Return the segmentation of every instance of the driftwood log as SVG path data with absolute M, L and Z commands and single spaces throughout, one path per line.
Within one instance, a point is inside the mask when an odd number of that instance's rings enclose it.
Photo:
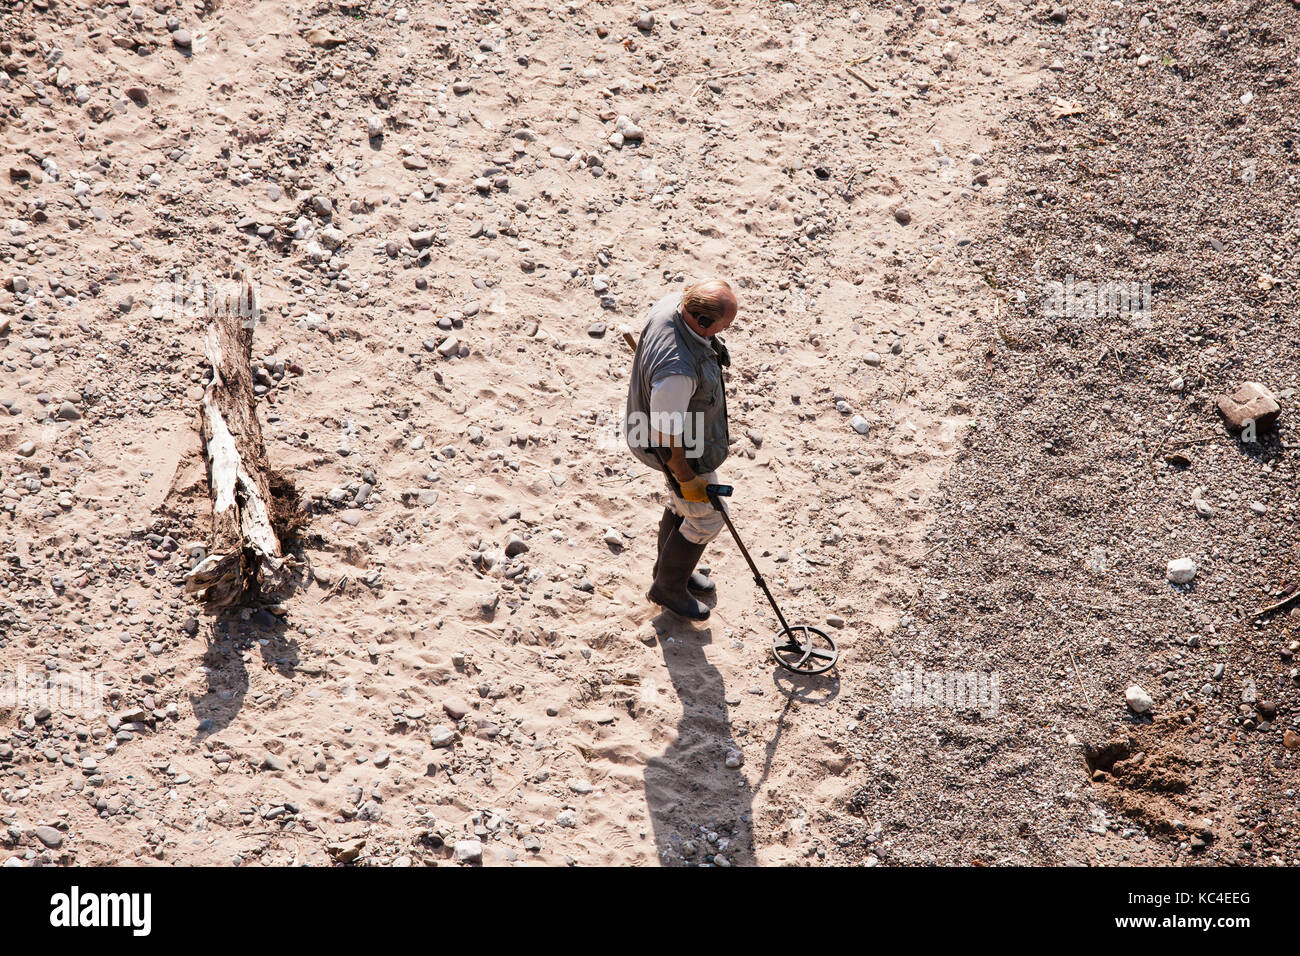
M 211 541 L 207 557 L 187 574 L 186 590 L 213 611 L 273 598 L 286 586 L 289 573 L 272 516 L 279 504 L 272 496 L 273 483 L 256 409 L 252 360 L 252 338 L 260 313 L 255 285 L 246 271 L 241 279 L 238 292 L 220 291 L 208 300 L 205 351 L 211 373 L 201 401 L 201 435 L 212 501 Z

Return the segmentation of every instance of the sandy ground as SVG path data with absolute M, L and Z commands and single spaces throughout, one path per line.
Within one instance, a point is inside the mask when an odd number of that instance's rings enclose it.
M 959 329 L 980 307 L 979 281 L 953 255 L 998 187 L 971 186 L 1005 112 L 1041 66 L 1017 24 L 969 4 L 929 21 L 866 8 L 852 20 L 821 7 L 658 8 L 647 32 L 630 5 L 525 6 L 499 17 L 456 6 L 442 19 L 393 7 L 316 14 L 286 3 L 223 4 L 215 11 L 14 12 L 9 20 L 31 36 L 8 52 L 28 69 L 9 89 L 19 112 L 4 132 L 12 166 L 50 159 L 59 172 L 4 186 L 11 213 L 29 226 L 11 266 L 33 289 L 10 308 L 36 313 L 8 337 L 6 391 L 22 409 L 3 426 L 6 446 L 36 440 L 36 455 L 8 464 L 6 533 L 29 557 L 5 580 L 9 662 L 103 674 L 114 713 L 142 705 L 165 716 L 115 745 L 95 721 L 57 713 L 19 740 L 6 794 L 17 824 L 66 823 L 58 858 L 91 864 L 135 854 L 182 862 L 324 860 L 324 839 L 366 835 L 369 861 L 434 859 L 459 836 L 484 838 L 486 862 L 791 861 L 815 842 L 807 806 L 831 803 L 845 763 L 827 744 L 839 731 L 771 669 L 767 647 L 773 623 L 733 546 L 721 540 L 706 557 L 722 587 L 718 608 L 704 630 L 660 616 L 643 598 L 659 506 L 657 482 L 628 457 L 614 433 L 629 356 L 615 330 L 684 278 L 723 274 L 737 286 L 745 310 L 731 337 L 735 516 L 794 618 L 843 620 L 844 680 L 876 652 L 935 488 L 965 429 Z M 198 621 L 176 585 L 206 527 L 195 424 L 200 319 L 153 307 L 167 279 L 218 281 L 246 262 L 269 310 L 254 351 L 292 364 L 265 397 L 270 456 L 317 504 L 305 555 L 312 571 L 284 615 Z M 48 63 L 70 74 L 45 107 L 34 95 Z M 78 422 L 39 424 L 67 395 L 84 411 Z M 608 145 L 622 115 L 642 129 L 643 141 Z M 169 13 L 192 35 L 188 56 L 167 34 Z M 517 565 L 500 552 L 512 533 L 530 546 Z M 314 27 L 347 42 L 325 50 L 303 38 Z M 860 437 L 835 400 L 872 424 Z M 27 493 L 23 476 L 41 467 L 40 491 Z M 431 746 L 440 727 L 456 733 L 451 747 Z
M 898 709 L 897 676 L 916 665 L 1000 673 L 1007 687 L 1043 665 L 1037 644 L 1017 640 L 1002 657 L 933 656 L 934 636 L 913 640 L 918 600 L 947 596 L 945 563 L 974 504 L 953 482 L 990 400 L 989 319 L 1007 306 L 988 269 L 1003 245 L 1027 111 L 1038 114 L 1086 24 L 999 2 L 913 6 L 731 3 L 655 7 L 652 25 L 630 4 L 425 5 L 159 2 L 150 7 L 23 3 L 4 12 L 0 144 L 6 246 L 0 247 L 0 551 L 0 661 L 42 683 L 101 682 L 106 715 L 17 695 L 0 701 L 0 834 L 7 860 L 32 863 L 361 864 L 700 864 L 1085 861 L 1100 806 L 1064 723 L 1044 724 L 1052 740 L 1018 748 L 1024 715 L 992 719 Z M 630 356 L 618 332 L 683 280 L 729 277 L 743 306 L 730 334 L 733 516 L 789 617 L 834 630 L 845 656 L 834 678 L 798 681 L 773 669 L 768 648 L 775 622 L 729 539 L 705 553 L 720 594 L 707 627 L 683 624 L 644 601 L 660 506 L 658 481 L 628 455 L 616 433 Z M 206 481 L 197 430 L 202 318 L 180 289 L 225 284 L 242 267 L 255 274 L 266 313 L 255 337 L 269 457 L 312 503 L 298 587 L 279 605 L 211 618 L 185 597 L 181 583 L 207 539 Z M 1042 788 L 1021 787 L 1043 765 Z

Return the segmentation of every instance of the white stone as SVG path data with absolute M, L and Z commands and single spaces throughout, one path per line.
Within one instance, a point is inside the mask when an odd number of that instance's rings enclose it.
M 477 840 L 459 840 L 454 845 L 454 857 L 458 862 L 467 863 L 478 863 L 482 862 L 483 848 L 482 843 Z
M 1180 558 L 1169 561 L 1167 568 L 1167 577 L 1170 582 L 1176 584 L 1187 584 L 1193 580 L 1197 572 L 1197 564 L 1190 558 Z
M 1129 708 L 1138 714 L 1145 714 L 1153 708 L 1153 700 L 1146 691 L 1137 685 L 1132 685 L 1126 689 L 1125 698 Z

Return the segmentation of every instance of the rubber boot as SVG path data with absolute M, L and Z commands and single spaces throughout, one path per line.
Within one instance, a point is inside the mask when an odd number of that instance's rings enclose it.
M 680 526 L 683 520 L 682 516 L 678 515 L 669 508 L 665 508 L 660 524 L 659 530 L 657 558 L 652 573 L 652 577 L 658 577 L 659 559 L 670 534 Z M 687 585 L 690 590 L 702 594 L 712 593 L 716 588 L 715 582 L 699 571 L 693 571 Z
M 652 572 L 652 579 L 657 578 L 662 554 L 671 533 L 679 527 L 683 519 L 666 506 L 659 527 L 656 560 Z
M 694 544 L 683 537 L 679 530 L 675 529 L 669 534 L 661 555 L 656 575 L 647 597 L 652 601 L 687 619 L 701 621 L 709 617 L 710 609 L 691 595 L 687 588 L 687 583 L 706 546 L 702 544 Z

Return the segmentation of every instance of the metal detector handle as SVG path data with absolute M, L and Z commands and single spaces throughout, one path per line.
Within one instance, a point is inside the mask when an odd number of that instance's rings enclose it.
M 717 499 L 721 497 L 728 497 L 732 496 L 734 488 L 730 485 L 708 484 L 705 490 L 711 504 L 715 510 L 722 511 L 723 509 L 721 504 Z

